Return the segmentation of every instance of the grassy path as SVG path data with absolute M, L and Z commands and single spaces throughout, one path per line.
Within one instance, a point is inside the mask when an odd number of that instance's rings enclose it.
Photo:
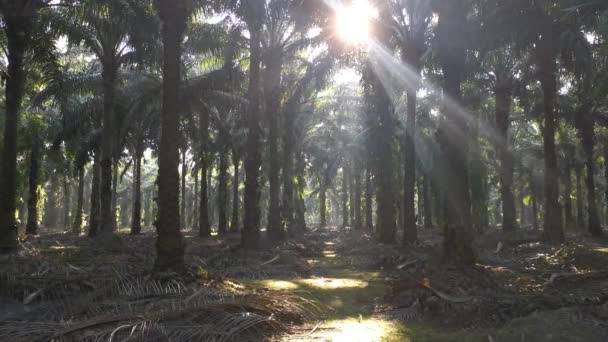
M 308 264 L 312 266 L 312 274 L 310 278 L 276 279 L 266 279 L 253 281 L 255 285 L 276 290 L 285 290 L 298 293 L 319 303 L 320 310 L 319 321 L 313 322 L 304 328 L 301 336 L 290 336 L 288 340 L 305 341 L 338 341 L 361 342 L 384 341 L 408 341 L 405 328 L 397 323 L 381 319 L 372 315 L 375 304 L 380 302 L 385 292 L 385 287 L 380 273 L 376 272 L 364 271 L 352 262 L 353 258 L 338 254 L 337 249 L 340 240 L 336 238 L 336 234 L 328 234 L 327 239 L 323 240 L 324 247 L 320 255 L 307 259 Z

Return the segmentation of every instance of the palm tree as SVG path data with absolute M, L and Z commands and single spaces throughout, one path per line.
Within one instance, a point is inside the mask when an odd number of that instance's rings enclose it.
M 250 33 L 250 56 L 248 98 L 249 102 L 248 125 L 248 137 L 245 161 L 245 171 L 246 175 L 244 201 L 244 224 L 242 232 L 242 245 L 248 249 L 255 249 L 259 247 L 260 231 L 260 208 L 259 169 L 261 165 L 260 118 L 260 65 L 262 60 L 261 49 L 261 35 L 265 14 L 265 4 L 263 0 L 249 0 L 241 3 L 241 12 Z
M 179 160 L 179 148 L 178 144 L 179 132 L 179 120 L 180 108 L 178 100 L 179 95 L 181 56 L 181 45 L 188 15 L 190 10 L 185 0 L 160 0 L 158 4 L 158 12 L 163 24 L 162 28 L 163 48 L 163 97 L 161 121 L 161 137 L 159 149 L 159 212 L 157 227 L 158 237 L 156 245 L 157 257 L 154 268 L 158 271 L 171 270 L 181 271 L 183 268 L 184 244 L 180 230 L 179 205 L 179 176 L 178 172 Z
M 440 128 L 439 135 L 445 165 L 441 168 L 448 171 L 442 178 L 444 192 L 446 199 L 444 230 L 444 251 L 447 260 L 466 265 L 474 263 L 475 259 L 475 254 L 472 247 L 472 234 L 470 230 L 471 214 L 471 202 L 469 192 L 468 169 L 468 151 L 467 142 L 468 130 L 466 118 L 461 115 L 458 107 L 462 102 L 461 84 L 464 76 L 466 45 L 465 41 L 468 6 L 465 0 L 443 0 L 438 5 L 438 20 L 437 31 L 439 46 L 439 56 L 444 78 L 444 95 L 457 105 L 448 104 L 444 106 L 445 117 Z
M 59 31 L 63 32 L 76 44 L 84 43 L 97 57 L 102 66 L 103 92 L 102 139 L 99 159 L 100 169 L 100 219 L 99 233 L 111 233 L 113 229 L 112 182 L 112 160 L 118 147 L 114 145 L 116 95 L 118 72 L 121 66 L 143 60 L 146 55 L 147 42 L 154 39 L 150 32 L 155 32 L 156 23 L 146 9 L 146 3 L 128 0 L 87 0 L 80 6 L 69 7 L 53 20 Z
M 0 172 L 0 253 L 13 251 L 17 246 L 17 230 L 15 218 L 15 207 L 17 176 L 17 134 L 22 108 L 22 104 L 26 79 L 26 60 L 28 52 L 36 43 L 43 43 L 39 40 L 32 37 L 34 33 L 39 34 L 43 32 L 34 32 L 37 27 L 37 16 L 41 8 L 48 4 L 43 0 L 26 0 L 22 1 L 8 0 L 1 0 L 0 5 L 0 13 L 4 22 L 3 28 L 6 36 L 7 44 L 6 49 L 8 61 L 5 94 L 6 117 L 4 125 L 4 138 L 2 156 L 2 168 Z M 43 46 L 49 48 L 48 37 Z
M 421 69 L 421 58 L 426 49 L 427 40 L 432 16 L 431 2 L 422 0 L 410 0 L 408 1 L 399 1 L 392 6 L 393 14 L 393 25 L 401 53 L 401 60 L 419 77 Z M 415 139 L 417 132 L 416 128 L 417 94 L 419 86 L 419 80 L 415 79 L 406 90 L 407 104 L 406 129 L 404 151 L 404 213 L 403 228 L 404 232 L 403 239 L 405 243 L 417 241 L 417 236 L 415 205 L 416 159 L 416 144 Z

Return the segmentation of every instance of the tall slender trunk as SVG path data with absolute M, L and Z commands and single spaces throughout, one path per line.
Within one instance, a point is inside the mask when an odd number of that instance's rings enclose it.
M 138 142 L 135 149 L 134 164 L 134 170 L 133 193 L 133 209 L 131 225 L 131 234 L 141 234 L 141 169 L 142 153 L 143 155 L 142 147 L 142 143 Z
M 209 168 L 208 164 L 209 136 L 208 138 L 209 120 L 209 115 L 208 111 L 203 109 L 199 114 L 200 123 L 201 149 L 201 154 L 199 164 L 201 172 L 199 212 L 199 237 L 207 237 L 211 235 L 211 228 L 209 216 L 209 200 L 207 174 Z
M 322 227 L 326 227 L 327 225 L 326 212 L 327 211 L 326 206 L 327 199 L 326 198 L 326 188 L 325 184 L 321 184 L 319 192 L 319 202 L 320 222 L 320 226 Z
M 170 270 L 179 271 L 183 270 L 184 256 L 184 242 L 180 231 L 179 202 L 179 148 L 178 144 L 179 130 L 178 126 L 180 114 L 178 96 L 180 82 L 181 50 L 181 43 L 186 24 L 187 10 L 186 0 L 159 0 L 159 14 L 163 24 L 162 30 L 163 44 L 163 100 L 161 120 L 161 139 L 159 149 L 159 215 L 157 229 L 158 236 L 156 244 L 157 258 L 154 266 L 155 270 L 160 271 Z
M 187 168 L 186 155 L 187 149 L 185 146 L 182 150 L 182 156 L 181 189 L 180 193 L 181 197 L 180 216 L 181 221 L 180 225 L 184 230 L 186 227 L 186 199 L 186 182 Z
M 240 182 L 239 175 L 239 166 L 240 162 L 238 153 L 234 149 L 232 152 L 232 159 L 234 171 L 232 189 L 233 193 L 232 200 L 232 214 L 230 228 L 231 232 L 239 232 L 239 186 Z
M 193 232 L 198 230 L 199 224 L 199 202 L 200 198 L 199 195 L 200 186 L 199 181 L 199 170 L 196 166 L 193 171 L 194 175 L 194 201 L 193 205 L 192 224 L 192 230 Z
M 429 175 L 424 175 L 423 184 L 423 195 L 422 200 L 423 198 L 424 218 L 424 225 L 425 229 L 431 229 L 433 225 L 432 220 L 432 197 L 430 179 Z
M 72 232 L 75 234 L 80 234 L 82 230 L 82 222 L 84 211 L 83 213 L 84 193 L 84 184 L 85 172 L 84 165 L 78 166 L 78 180 L 77 197 L 77 201 L 72 228 Z
M 577 209 L 576 222 L 577 229 L 582 231 L 585 225 L 584 218 L 584 202 L 582 181 L 583 177 L 582 172 L 583 165 L 579 161 L 575 161 L 576 190 L 576 205 Z
M 69 181 L 68 175 L 70 167 L 68 166 L 65 171 L 63 177 L 63 188 L 64 192 L 63 201 L 63 207 L 64 211 L 63 216 L 63 225 L 66 232 L 70 230 L 70 217 L 71 197 L 71 193 L 70 189 L 71 185 Z
M 499 177 L 500 181 L 500 188 L 502 207 L 503 212 L 502 219 L 502 228 L 504 232 L 513 232 L 517 228 L 515 207 L 513 191 L 513 178 L 514 166 L 512 153 L 509 147 L 509 143 L 508 132 L 510 124 L 511 98 L 511 88 L 510 84 L 497 84 L 494 91 L 496 102 L 495 118 L 497 130 L 499 134 L 497 141 L 497 150 L 500 161 Z M 508 81 L 503 82 L 508 83 Z
M 228 149 L 225 144 L 225 140 L 229 137 L 223 137 L 219 139 L 223 141 L 221 143 L 224 145 L 219 152 L 219 160 L 218 191 L 218 211 L 219 215 L 218 222 L 218 234 L 221 236 L 225 235 L 228 231 L 227 209 L 228 203 L 228 186 L 227 182 L 228 178 L 227 172 L 228 166 Z
M 280 168 L 278 148 L 278 123 L 280 111 L 281 91 L 281 73 L 283 64 L 282 57 L 282 51 L 276 47 L 271 47 L 267 56 L 264 81 L 265 95 L 265 109 L 267 114 L 268 130 L 268 139 L 267 143 L 269 155 L 269 167 L 268 171 L 269 189 L 268 228 L 267 229 L 269 238 L 273 241 L 278 241 L 284 239 L 286 235 L 281 218 L 280 205 L 280 181 L 279 176 Z
M 260 218 L 261 212 L 260 203 L 259 170 L 261 165 L 260 120 L 260 90 L 261 38 L 262 23 L 260 17 L 265 6 L 263 0 L 248 0 L 246 9 L 248 12 L 247 24 L 250 34 L 250 57 L 248 95 L 249 103 L 247 150 L 245 161 L 245 174 L 246 178 L 245 182 L 244 205 L 244 226 L 242 232 L 242 245 L 247 249 L 256 249 L 259 247 L 260 233 Z
M 404 203 L 403 212 L 404 216 L 403 223 L 403 243 L 413 243 L 418 239 L 415 209 L 415 194 L 416 172 L 416 138 L 417 130 L 416 125 L 417 95 L 418 85 L 416 80 L 416 85 L 413 87 L 408 87 L 406 91 L 407 103 L 406 130 L 404 150 L 404 195 L 403 199 Z M 420 55 L 417 47 L 413 41 L 409 49 L 404 50 L 402 58 L 410 66 L 417 76 L 420 74 Z
M 112 172 L 112 183 L 111 192 L 112 224 L 112 232 L 118 231 L 120 222 L 119 221 L 118 212 L 119 210 L 117 192 L 118 183 L 119 163 L 118 157 L 113 161 Z
M 113 232 L 116 227 L 115 221 L 112 191 L 112 166 L 114 131 L 114 108 L 115 86 L 117 74 L 117 63 L 109 57 L 108 59 L 102 62 L 103 66 L 102 76 L 103 80 L 103 105 L 102 128 L 100 165 L 100 208 L 99 235 L 101 235 Z
M 372 219 L 373 209 L 373 193 L 372 180 L 371 182 L 372 176 L 371 171 L 369 166 L 367 166 L 365 173 L 365 229 L 370 232 L 374 231 L 373 218 Z
M 604 158 L 604 168 L 605 190 L 605 195 L 604 193 L 605 199 L 605 218 L 607 226 L 608 224 L 608 142 L 604 142 L 603 152 Z
M 343 172 L 342 193 L 342 228 L 346 228 L 349 224 L 349 220 L 348 199 L 349 189 L 348 185 L 349 181 L 349 175 L 347 166 L 345 165 L 343 168 Z
M 464 76 L 466 45 L 465 40 L 467 7 L 464 0 L 443 1 L 439 9 L 439 19 L 437 29 L 440 49 L 439 53 L 444 77 L 444 91 L 446 96 L 458 105 L 453 105 L 449 102 L 443 107 L 446 113 L 445 118 L 440 128 L 440 137 L 445 165 L 443 178 L 445 189 L 444 193 L 446 198 L 444 202 L 446 206 L 444 230 L 444 251 L 446 259 L 458 264 L 473 264 L 476 258 L 472 245 L 472 234 L 470 230 L 471 214 L 471 202 L 469 192 L 468 167 L 468 125 L 464 116 L 459 113 L 458 104 L 462 103 L 461 83 Z
M 354 220 L 353 225 L 356 230 L 362 229 L 362 221 L 361 202 L 362 196 L 361 177 L 361 173 L 357 165 L 354 170 L 353 179 L 354 177 L 354 198 L 353 202 L 354 210 Z
M 303 151 L 297 151 L 295 154 L 296 156 L 295 173 L 297 181 L 297 185 L 295 189 L 294 208 L 295 208 L 294 223 L 296 225 L 296 229 L 300 232 L 306 230 L 305 212 L 306 210 L 304 198 L 304 191 L 306 186 L 305 171 L 305 157 Z
M 26 75 L 24 68 L 24 56 L 28 47 L 29 38 L 33 24 L 33 15 L 22 15 L 22 6 L 29 6 L 25 5 L 14 4 L 7 10 L 14 13 L 4 13 L 4 27 L 7 43 L 8 57 L 5 91 L 5 107 L 4 139 L 0 180 L 0 253 L 13 251 L 17 246 L 17 228 L 15 219 L 17 172 L 17 135 L 21 113 Z
M 39 134 L 36 129 L 33 129 L 32 136 L 32 143 L 30 155 L 29 186 L 28 202 L 27 203 L 28 212 L 26 228 L 26 234 L 30 235 L 34 235 L 38 234 L 38 203 L 39 199 L 38 192 L 39 179 L 40 159 L 40 153 L 41 143 Z
M 484 220 L 487 213 L 488 207 L 486 201 L 486 187 L 484 183 L 487 173 L 484 162 L 482 159 L 479 137 L 480 116 L 478 111 L 470 130 L 469 175 L 470 193 L 471 197 L 472 225 L 472 231 L 480 235 L 486 229 Z
M 558 199 L 559 195 L 558 172 L 555 145 L 556 118 L 555 113 L 555 106 L 557 86 L 556 82 L 557 68 L 556 60 L 557 50 L 552 39 L 552 34 L 547 34 L 539 43 L 538 52 L 539 50 L 539 59 L 538 63 L 541 86 L 543 93 L 544 121 L 543 130 L 544 160 L 545 167 L 544 182 L 545 212 L 543 230 L 543 236 L 546 243 L 551 244 L 559 244 L 564 242 L 565 238 L 562 225 L 560 205 Z
M 587 198 L 588 220 L 587 230 L 593 237 L 601 237 L 603 234 L 599 219 L 596 199 L 595 186 L 595 170 L 594 147 L 595 143 L 594 126 L 594 121 L 589 117 L 591 113 L 583 113 L 587 116 L 584 120 L 581 135 L 582 145 L 585 156 L 585 166 L 586 174 L 585 181 L 587 189 Z
M 518 200 L 520 207 L 520 213 L 519 211 L 520 217 L 519 221 L 520 219 L 519 225 L 523 227 L 526 223 L 526 204 L 524 203 L 525 195 L 525 184 L 524 180 L 520 178 L 521 185 L 519 189 L 518 196 L 519 194 Z
M 565 228 L 572 230 L 575 226 L 575 222 L 573 214 L 572 201 L 571 197 L 572 191 L 572 164 L 575 157 L 574 146 L 567 145 L 566 157 L 564 161 L 564 172 L 563 176 L 564 190 L 564 194 Z
M 288 232 L 294 228 L 294 175 L 294 126 L 294 114 L 291 106 L 289 106 L 285 114 L 283 131 L 283 170 L 282 174 L 283 180 L 283 189 L 281 205 L 281 214 L 287 230 Z
M 93 159 L 92 169 L 91 194 L 90 205 L 89 226 L 88 237 L 94 237 L 98 234 L 99 230 L 100 218 L 100 196 L 99 192 L 100 188 L 100 172 L 99 157 L 99 153 L 98 149 L 95 149 Z

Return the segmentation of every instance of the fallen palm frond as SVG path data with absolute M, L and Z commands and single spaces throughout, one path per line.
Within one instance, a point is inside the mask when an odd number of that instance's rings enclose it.
M 104 299 L 90 302 L 80 316 L 72 316 L 73 310 L 69 307 L 70 303 L 54 303 L 64 308 L 54 308 L 52 317 L 42 314 L 47 320 L 16 320 L 0 323 L 0 336 L 7 341 L 128 341 L 134 340 L 147 341 L 224 341 L 237 338 L 244 339 L 289 332 L 292 325 L 303 321 L 310 302 L 293 294 L 277 293 L 262 293 L 250 291 L 237 295 L 225 296 L 220 289 L 203 287 L 199 285 L 187 286 L 176 281 L 165 284 L 143 279 L 120 279 L 117 283 L 114 295 Z

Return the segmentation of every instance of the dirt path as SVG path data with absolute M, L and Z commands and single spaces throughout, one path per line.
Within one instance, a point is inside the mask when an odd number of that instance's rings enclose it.
M 384 320 L 373 314 L 374 306 L 380 303 L 386 290 L 380 273 L 367 270 L 352 256 L 338 253 L 343 247 L 343 241 L 339 238 L 341 233 L 334 231 L 325 232 L 321 241 L 323 246 L 316 254 L 305 261 L 313 268 L 310 277 L 304 278 L 278 279 L 267 279 L 256 281 L 257 284 L 270 289 L 292 291 L 319 303 L 318 321 L 308 324 L 300 330 L 298 336 L 291 336 L 286 340 L 295 341 L 339 341 L 360 342 L 383 341 L 408 341 L 401 328 L 396 322 Z

